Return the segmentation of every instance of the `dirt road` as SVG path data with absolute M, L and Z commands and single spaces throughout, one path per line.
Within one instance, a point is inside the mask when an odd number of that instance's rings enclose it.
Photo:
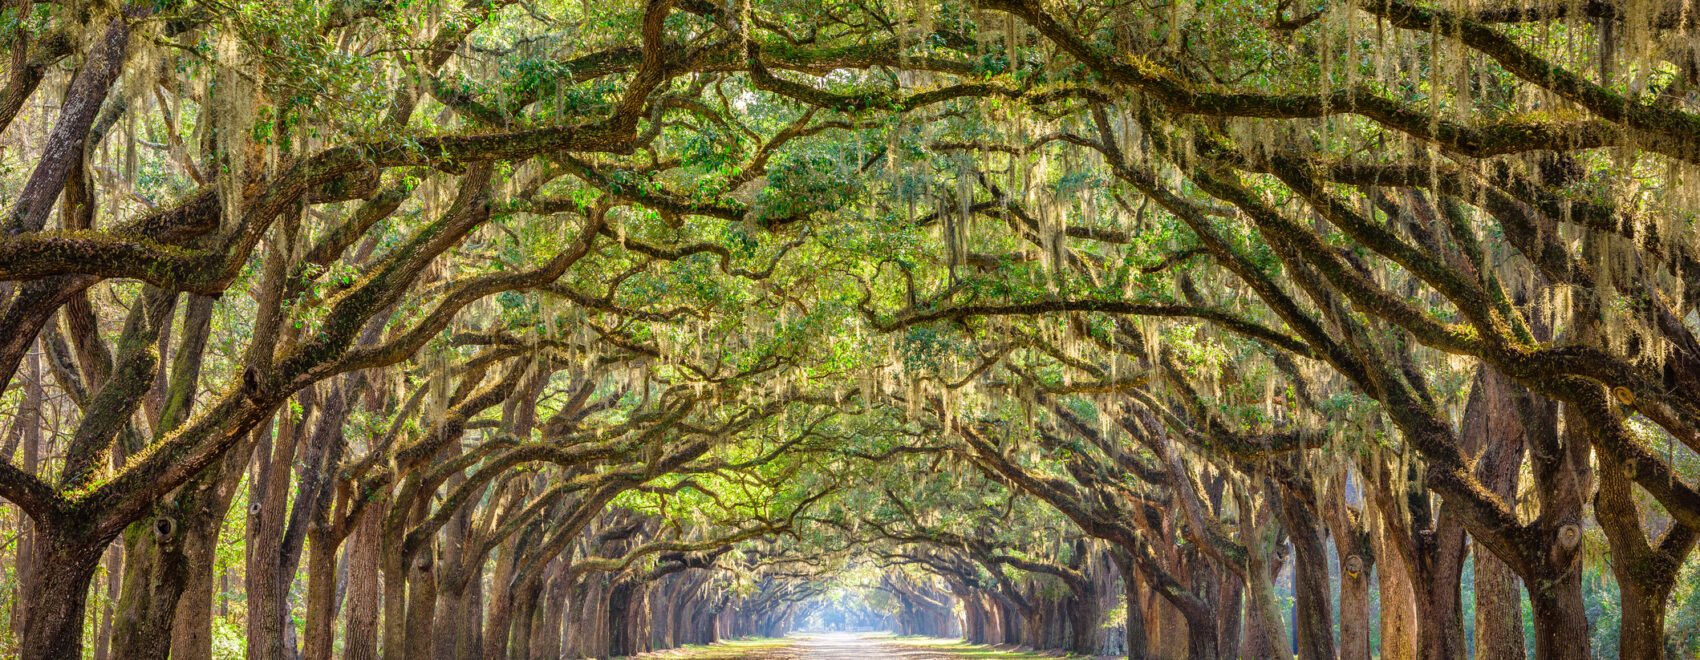
M 1038 657 L 1030 654 L 1000 652 L 986 647 L 969 646 L 950 640 L 914 639 L 910 638 L 896 639 L 885 633 L 823 633 L 796 636 L 782 640 L 761 640 L 729 643 L 708 647 L 654 654 L 648 657 L 688 660 L 986 660 L 1028 658 Z

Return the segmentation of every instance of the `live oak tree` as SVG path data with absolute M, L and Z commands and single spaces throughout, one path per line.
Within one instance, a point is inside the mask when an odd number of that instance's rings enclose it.
M 1358 1 L 1213 3 L 897 0 L 846 5 L 776 1 L 119 3 L 88 1 L 3 7 L 8 73 L 0 101 L 0 442 L 0 497 L 16 508 L 9 650 L 23 657 L 212 657 L 218 621 L 236 621 L 251 657 L 593 657 L 788 630 L 848 590 L 865 594 L 900 630 L 1134 657 L 1352 657 L 1488 657 L 1538 656 L 1658 658 L 1692 652 L 1693 552 L 1700 531 L 1700 244 L 1695 241 L 1700 129 L 1700 8 L 1692 0 L 1568 3 Z M 215 615 L 236 577 L 243 611 Z M 1120 633 L 1104 625 L 1120 599 Z

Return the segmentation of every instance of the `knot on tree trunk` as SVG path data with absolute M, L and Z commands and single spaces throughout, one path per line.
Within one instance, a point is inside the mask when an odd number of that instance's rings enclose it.
M 168 516 L 156 516 L 152 523 L 151 530 L 157 542 L 164 543 L 174 539 L 177 531 L 178 525 L 177 521 L 173 518 Z
M 1561 554 L 1572 552 L 1579 546 L 1582 538 L 1581 528 L 1575 524 L 1567 524 L 1560 527 L 1555 536 L 1555 551 Z

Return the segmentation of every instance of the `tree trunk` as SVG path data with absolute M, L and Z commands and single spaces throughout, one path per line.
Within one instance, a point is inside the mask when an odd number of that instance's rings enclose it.
M 1580 566 L 1568 566 L 1570 570 L 1543 576 L 1543 587 L 1530 590 L 1533 620 L 1536 625 L 1536 660 L 1590 660 L 1591 641 L 1582 592 Z
M 131 524 L 123 535 L 125 551 L 128 558 L 116 614 L 112 643 L 114 653 L 120 658 L 166 657 L 170 651 L 172 627 L 181 595 L 187 582 L 186 562 L 182 561 L 180 531 L 175 518 L 165 514 L 166 507 L 160 507 L 154 517 Z
M 346 660 L 377 660 L 380 656 L 378 641 L 378 618 L 380 610 L 380 573 L 379 548 L 384 507 L 375 502 L 369 504 L 354 523 L 354 529 L 348 542 L 350 550 L 349 563 L 348 606 L 344 648 Z
M 1195 660 L 1213 660 L 1218 657 L 1217 648 L 1217 632 L 1213 626 L 1207 626 L 1189 625 L 1187 628 L 1189 657 Z
M 106 571 L 107 601 L 104 607 L 95 642 L 94 660 L 106 660 L 110 655 L 110 640 L 115 614 L 115 607 L 119 596 L 123 572 L 123 546 L 115 543 L 108 546 L 106 552 Z
M 423 548 L 413 562 L 408 581 L 405 632 L 405 658 L 430 658 L 433 648 L 432 640 L 435 615 L 436 587 L 434 550 L 428 546 Z
M 336 617 L 336 603 L 337 548 L 334 531 L 321 524 L 315 524 L 309 534 L 307 570 L 306 625 L 303 660 L 331 660 L 333 653 L 334 631 L 334 621 Z
M 1122 573 L 1126 602 L 1125 622 L 1126 648 L 1129 660 L 1146 660 L 1150 658 L 1147 647 L 1147 638 L 1144 626 L 1144 613 L 1137 579 L 1134 574 L 1131 559 L 1125 558 L 1125 553 L 1118 552 L 1117 564 Z
M 1558 431 L 1557 407 L 1547 400 L 1534 398 L 1522 406 L 1521 415 L 1531 427 L 1526 435 L 1531 467 L 1542 508 L 1537 531 L 1524 541 L 1527 573 L 1523 576 L 1531 603 L 1536 645 L 1535 656 L 1539 660 L 1587 660 L 1590 656 L 1591 637 L 1581 585 L 1581 525 L 1585 500 L 1593 490 L 1592 450 L 1575 406 L 1564 406 L 1565 432 Z
M 217 560 L 215 549 L 218 542 L 218 528 L 222 526 L 224 515 L 213 521 L 213 534 L 204 538 L 184 537 L 185 570 L 186 576 L 182 595 L 178 599 L 176 615 L 172 623 L 171 657 L 175 660 L 212 660 L 211 636 L 214 578 Z M 229 571 L 220 578 L 228 589 Z M 228 510 L 228 499 L 224 508 Z
M 1218 652 L 1222 658 L 1239 658 L 1241 654 L 1241 643 L 1243 638 L 1245 589 L 1244 582 L 1225 567 L 1219 567 L 1221 590 L 1218 623 Z
M 1334 541 L 1339 571 L 1339 651 L 1341 660 L 1369 660 L 1371 651 L 1370 590 L 1370 577 L 1376 558 L 1367 525 L 1374 523 L 1360 509 L 1352 507 L 1347 498 L 1350 476 L 1347 465 L 1341 461 L 1328 476 L 1327 484 L 1320 489 L 1321 510 Z
M 23 660 L 57 660 L 82 657 L 82 637 L 88 592 L 101 555 L 100 549 L 71 544 L 59 537 L 60 532 L 43 525 L 37 531 L 34 546 L 34 555 L 38 560 L 30 592 L 23 602 L 25 617 L 19 657 Z
M 518 559 L 518 543 L 520 535 L 516 534 L 503 542 L 499 548 L 489 601 L 489 611 L 485 625 L 482 657 L 499 659 L 506 657 L 507 644 L 513 613 L 512 582 Z
M 1292 647 L 1286 637 L 1272 582 L 1280 570 L 1280 564 L 1270 559 L 1281 542 L 1279 533 L 1271 517 L 1271 502 L 1254 505 L 1250 494 L 1242 493 L 1236 487 L 1236 496 L 1243 514 L 1240 522 L 1242 538 L 1246 538 L 1246 589 L 1245 641 L 1241 644 L 1244 657 L 1262 660 L 1287 656 Z
M 1495 556 L 1478 545 L 1474 551 L 1475 639 L 1476 659 L 1481 660 L 1522 660 L 1526 658 L 1521 601 L 1521 582 L 1514 572 Z
M 247 543 L 245 584 L 248 608 L 247 629 L 248 657 L 252 660 L 289 660 L 284 648 L 284 629 L 289 612 L 281 574 L 283 561 L 281 548 L 285 531 L 290 475 L 299 442 L 299 427 L 309 413 L 311 398 L 304 392 L 297 397 L 302 404 L 301 418 L 297 418 L 286 405 L 280 412 L 275 442 L 269 444 L 263 437 L 254 458 L 255 467 L 250 488 L 250 514 Z
M 1393 541 L 1378 520 L 1372 527 L 1378 560 L 1376 564 L 1380 602 L 1381 658 L 1388 660 L 1411 660 L 1416 657 L 1417 647 L 1415 596 L 1410 579 L 1410 573 L 1402 556 L 1392 547 Z
M 468 582 L 478 588 L 467 588 L 462 613 L 462 619 L 456 624 L 460 626 L 460 631 L 457 637 L 457 658 L 477 657 L 483 646 L 484 609 L 485 605 L 483 583 L 483 566 L 476 566 Z
M 1332 660 L 1335 655 L 1328 561 L 1322 525 L 1309 506 L 1290 493 L 1282 493 L 1281 498 L 1282 519 L 1288 529 L 1294 548 L 1295 619 L 1297 652 L 1298 660 Z
M 515 594 L 515 606 L 510 631 L 509 647 L 506 656 L 512 660 L 529 660 L 531 652 L 531 634 L 534 627 L 542 585 L 536 580 L 532 580 Z
M 1371 635 L 1369 584 L 1369 570 L 1366 566 L 1365 552 L 1341 556 L 1340 585 L 1340 660 L 1369 660 Z
M 435 616 L 434 657 L 440 660 L 455 660 L 459 655 L 469 593 L 482 587 L 469 582 L 459 583 L 459 591 L 454 588 L 457 583 L 453 578 L 447 578 L 440 585 Z
M 556 560 L 545 596 L 544 614 L 540 636 L 533 640 L 532 660 L 555 660 L 561 657 L 563 626 L 568 594 L 570 563 L 564 556 Z M 664 641 L 668 649 L 678 645 L 675 617 L 669 617 L 669 637 Z M 678 602 L 670 602 L 674 613 L 682 609 Z
M 1454 660 L 1465 656 L 1461 599 L 1461 587 L 1463 560 L 1468 550 L 1467 537 L 1455 515 L 1444 506 L 1432 534 L 1418 534 L 1416 553 L 1419 566 L 1416 572 L 1419 644 L 1423 657 L 1433 660 Z
M 1618 656 L 1620 660 L 1664 660 L 1666 654 L 1665 643 L 1665 624 L 1670 588 L 1674 586 L 1674 581 L 1659 583 L 1627 575 L 1638 568 L 1651 571 L 1668 570 L 1663 567 L 1642 567 L 1628 566 L 1618 570 L 1614 564 L 1614 573 L 1617 573 L 1620 590 L 1621 622 Z
M 44 396 L 39 354 L 31 352 L 25 360 L 27 382 L 23 399 L 13 421 L 14 432 L 19 436 L 22 447 L 22 462 L 19 467 L 24 473 L 35 475 L 39 469 L 41 446 L 41 412 Z M 17 557 L 16 569 L 18 592 L 14 595 L 11 624 L 16 637 L 22 638 L 29 611 L 22 605 L 31 601 L 37 571 L 36 550 L 36 524 L 20 508 L 17 519 L 19 532 L 15 540 Z
M 1606 469 L 1600 472 L 1600 485 L 1595 502 L 1595 513 L 1612 549 L 1610 564 L 1619 587 L 1620 607 L 1619 656 L 1621 660 L 1663 660 L 1666 652 L 1665 620 L 1669 597 L 1679 575 L 1684 561 L 1694 548 L 1699 534 L 1686 525 L 1672 522 L 1655 546 L 1649 545 L 1629 479 L 1621 470 Z
M 1526 413 L 1553 415 L 1552 404 L 1536 402 L 1531 393 L 1492 368 L 1484 367 L 1477 374 L 1466 409 L 1462 438 L 1465 451 L 1479 454 L 1476 471 L 1486 488 L 1508 504 L 1516 502 L 1517 483 L 1524 463 L 1527 430 L 1540 426 L 1536 419 L 1526 419 Z M 1522 660 L 1526 658 L 1521 601 L 1521 578 L 1498 557 L 1478 544 L 1474 548 L 1475 648 L 1477 660 Z

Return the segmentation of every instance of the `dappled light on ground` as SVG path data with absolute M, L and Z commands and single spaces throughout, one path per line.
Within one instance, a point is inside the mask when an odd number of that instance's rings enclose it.
M 816 633 L 795 635 L 781 639 L 742 640 L 707 646 L 691 647 L 641 656 L 645 658 L 691 660 L 979 660 L 1053 657 L 1065 657 L 1001 649 L 985 645 L 970 644 L 958 639 L 918 637 L 898 637 L 885 633 Z

